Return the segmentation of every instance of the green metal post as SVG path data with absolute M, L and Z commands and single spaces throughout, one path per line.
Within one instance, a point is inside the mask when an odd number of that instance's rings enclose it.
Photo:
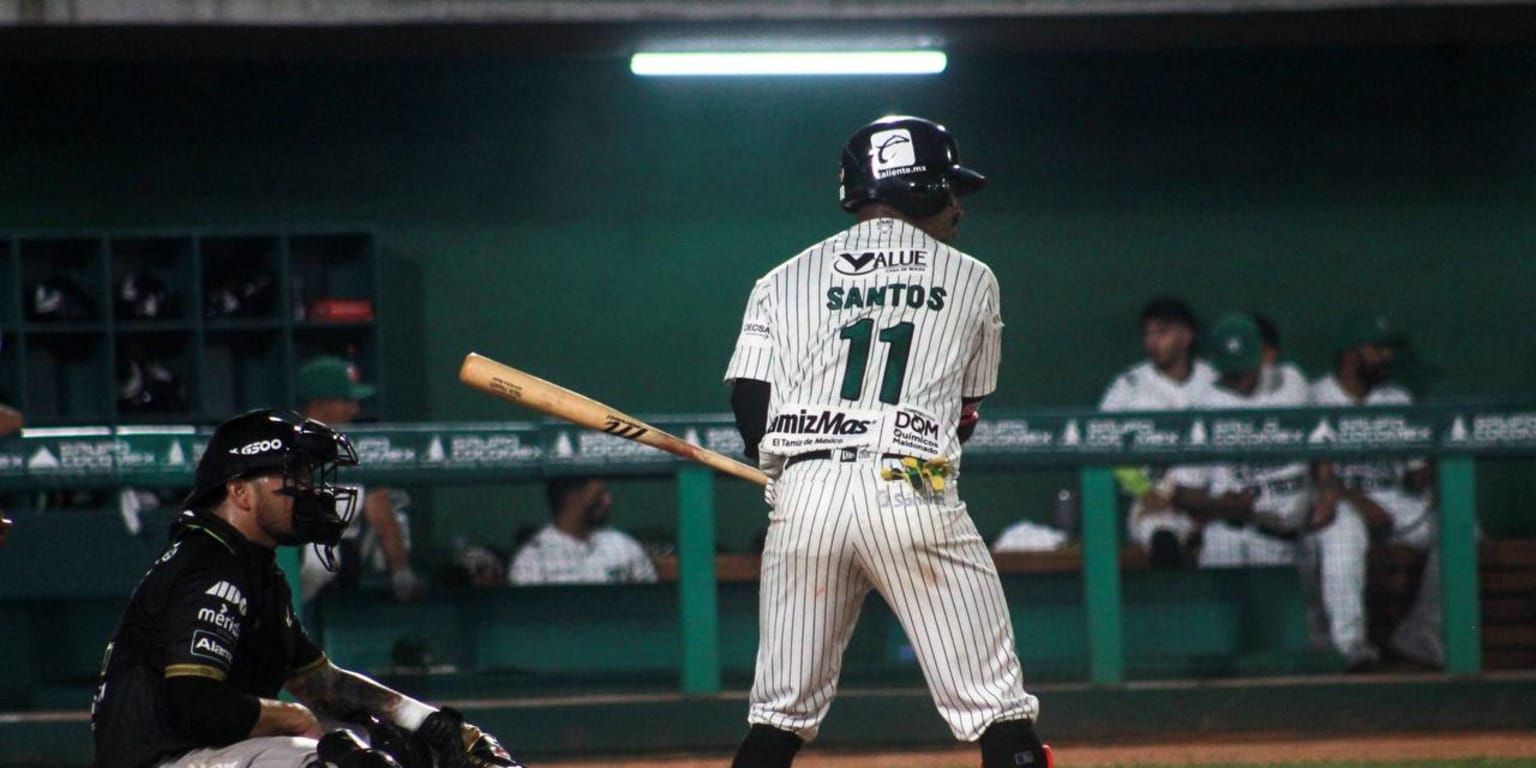
M 1090 681 L 1094 683 L 1117 683 L 1124 680 L 1121 589 L 1119 563 L 1119 544 L 1115 485 L 1110 467 L 1083 467 L 1080 473 L 1083 573 L 1089 647 Z
M 715 544 L 714 473 L 701 467 L 680 469 L 678 480 L 679 516 L 678 532 L 679 594 L 682 652 L 682 692 L 688 694 L 711 694 L 721 690 L 719 654 L 717 585 L 715 569 Z
M 1481 616 L 1478 559 L 1475 536 L 1476 527 L 1475 470 L 1474 458 L 1470 456 L 1444 456 L 1439 461 L 1439 486 L 1441 513 L 1439 550 L 1441 574 L 1441 592 L 1446 654 L 1446 671 L 1453 674 L 1477 674 L 1482 670 L 1480 620 Z

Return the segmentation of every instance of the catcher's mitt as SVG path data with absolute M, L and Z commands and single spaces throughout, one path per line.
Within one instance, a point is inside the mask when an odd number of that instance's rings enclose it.
M 396 724 L 368 714 L 358 720 L 368 729 L 370 745 L 375 749 L 386 753 L 395 759 L 402 768 L 433 768 L 433 755 L 430 747 L 422 736 L 411 733 Z
M 510 755 L 493 736 L 464 721 L 462 714 L 453 708 L 444 707 L 426 718 L 417 733 L 430 748 L 437 761 L 438 768 L 526 768 L 523 764 L 514 759 Z

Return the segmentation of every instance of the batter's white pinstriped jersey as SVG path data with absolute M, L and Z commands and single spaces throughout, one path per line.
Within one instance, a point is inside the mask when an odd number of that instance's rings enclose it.
M 953 481 L 938 493 L 882 478 L 881 469 L 898 465 L 888 454 L 959 459 L 957 429 L 963 397 L 983 397 L 995 389 L 1002 328 L 997 281 L 988 267 L 898 219 L 867 220 L 799 254 L 757 281 L 726 376 L 771 383 L 767 433 L 760 444 L 767 467 L 779 466 L 778 458 L 827 451 L 783 466 L 764 549 L 760 601 L 760 642 L 748 720 L 790 732 L 807 741 L 815 737 L 835 694 L 843 654 L 868 591 L 879 590 L 911 641 L 936 705 L 957 739 L 973 741 L 996 722 L 1035 718 L 1039 702 L 1024 690 L 1006 600 L 986 543 L 977 532 Z
M 763 452 L 785 456 L 818 449 L 853 446 L 925 457 L 943 454 L 957 460 L 961 451 L 956 432 L 963 397 L 982 397 L 994 391 L 1000 355 L 1001 323 L 997 280 L 988 266 L 898 219 L 875 219 L 861 223 L 802 252 L 756 282 L 726 377 L 761 380 L 772 384 L 767 433 L 761 445 Z

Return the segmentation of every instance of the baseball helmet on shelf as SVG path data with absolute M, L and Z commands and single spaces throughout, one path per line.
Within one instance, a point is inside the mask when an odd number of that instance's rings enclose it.
M 980 173 L 960 165 L 958 146 L 954 138 L 944 126 L 922 118 L 907 116 L 887 116 L 866 125 L 851 136 L 841 154 L 841 206 L 850 213 L 866 203 L 883 202 L 911 217 L 922 218 L 939 213 L 948 205 L 951 197 L 969 194 L 982 188 L 987 181 Z
M 114 285 L 113 295 L 115 317 L 121 320 L 149 320 L 165 318 L 175 314 L 175 298 L 168 285 L 162 280 L 147 272 L 130 272 L 121 276 Z
M 52 275 L 39 281 L 32 286 L 25 307 L 27 318 L 36 321 L 61 322 L 75 322 L 96 320 L 96 308 L 90 295 L 74 279 L 61 275 Z
M 324 424 L 291 411 L 258 409 L 231 418 L 218 425 L 193 473 L 195 486 L 183 504 L 190 509 L 212 506 L 223 498 L 228 480 L 279 471 L 285 482 L 279 493 L 293 498 L 293 535 L 282 544 L 314 543 L 322 563 L 329 569 L 336 569 L 334 550 L 357 508 L 357 489 L 337 486 L 336 475 L 338 468 L 358 464 L 357 454 L 348 438 Z
M 226 265 L 209 273 L 205 283 L 204 303 L 206 317 L 246 318 L 270 316 L 276 303 L 277 297 L 276 277 L 270 268 L 263 266 L 243 266 Z
M 171 413 L 185 411 L 188 402 L 186 388 L 177 375 L 159 362 L 150 359 L 136 358 L 127 358 L 119 362 L 118 373 L 119 409 L 124 413 Z

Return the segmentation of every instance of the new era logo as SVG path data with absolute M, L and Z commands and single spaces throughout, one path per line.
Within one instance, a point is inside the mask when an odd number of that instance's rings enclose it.
M 205 594 L 214 596 L 226 602 L 235 607 L 240 615 L 244 616 L 247 611 L 247 600 L 235 586 L 226 581 L 220 581 L 205 591 Z

